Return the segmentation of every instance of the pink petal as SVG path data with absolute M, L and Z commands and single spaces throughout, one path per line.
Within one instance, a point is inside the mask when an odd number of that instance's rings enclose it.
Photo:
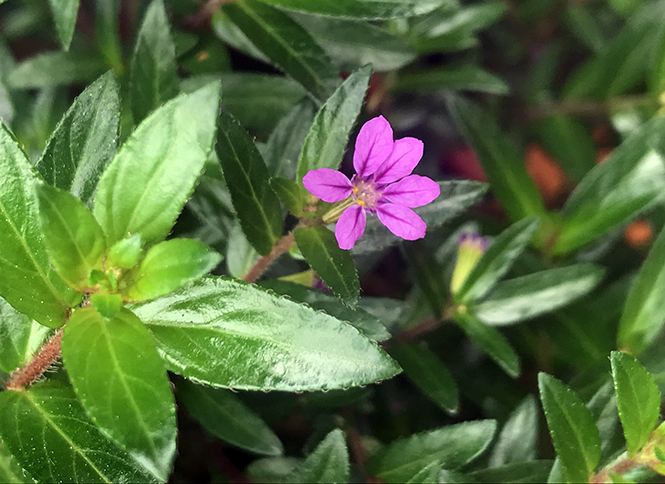
M 416 175 L 410 175 L 397 182 L 393 183 L 386 187 L 382 193 L 383 196 L 393 203 L 409 207 L 418 207 L 428 204 L 437 198 L 440 194 L 440 186 L 433 180 L 427 177 Z
M 375 173 L 375 180 L 379 183 L 390 183 L 406 176 L 410 174 L 422 158 L 423 152 L 423 142 L 415 138 L 409 137 L 399 139 L 394 142 L 393 150 L 388 157 L 378 168 Z
M 383 116 L 379 116 L 368 121 L 362 127 L 356 140 L 353 161 L 354 167 L 357 173 L 362 176 L 367 176 L 373 174 L 376 170 L 389 156 L 393 148 L 393 132 L 389 123 Z
M 415 240 L 425 236 L 426 228 L 426 224 L 417 214 L 407 207 L 390 203 L 386 203 L 377 207 L 377 215 L 379 219 L 393 234 L 406 240 Z
M 344 211 L 338 221 L 335 228 L 335 234 L 338 244 L 341 249 L 348 250 L 352 249 L 356 241 L 361 237 L 364 232 L 366 224 L 366 214 L 360 205 L 353 205 Z
M 326 202 L 331 203 L 343 200 L 347 198 L 351 195 L 353 187 L 349 179 L 343 174 L 338 171 L 327 168 L 322 168 L 309 171 L 303 178 L 303 184 L 306 189 L 315 196 Z

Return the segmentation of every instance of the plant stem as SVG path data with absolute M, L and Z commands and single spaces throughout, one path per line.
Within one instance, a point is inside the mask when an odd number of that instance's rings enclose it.
M 244 281 L 252 283 L 256 281 L 260 276 L 275 259 L 288 250 L 295 244 L 295 237 L 293 231 L 282 237 L 276 241 L 270 253 L 260 258 L 242 279 Z
M 584 101 L 579 100 L 569 101 L 564 101 L 559 103 L 545 104 L 538 105 L 527 108 L 525 113 L 527 119 L 537 119 L 553 115 L 569 115 L 586 116 L 605 115 L 609 112 L 640 106 L 647 106 L 655 103 L 651 97 L 643 95 L 636 95 L 612 98 L 604 102 Z
M 5 387 L 9 390 L 17 390 L 31 385 L 45 373 L 48 369 L 61 355 L 61 343 L 63 332 L 59 330 L 41 349 L 24 368 L 15 371 L 9 381 L 6 382 Z
M 213 14 L 224 4 L 233 2 L 235 0 L 207 0 L 199 9 L 197 12 L 185 18 L 184 21 L 185 26 L 192 28 L 198 28 L 202 27 L 209 22 Z
M 596 484 L 613 482 L 610 476 L 610 473 L 618 474 L 621 475 L 635 467 L 641 465 L 634 460 L 627 457 L 620 460 L 610 467 L 601 471 L 597 474 L 590 477 L 589 482 L 592 484 Z

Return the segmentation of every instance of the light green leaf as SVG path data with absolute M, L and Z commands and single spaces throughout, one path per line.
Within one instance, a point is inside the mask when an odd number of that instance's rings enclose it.
M 70 379 L 83 406 L 94 422 L 108 435 L 130 453 L 132 457 L 161 481 L 167 480 L 175 453 L 176 437 L 175 406 L 165 369 L 154 347 L 154 342 L 150 334 L 138 318 L 127 309 L 123 309 L 112 320 L 107 320 L 91 307 L 76 309 L 65 328 L 61 346 L 64 362 Z
M 297 175 L 298 182 L 302 184 L 302 178 L 311 170 L 321 168 L 337 169 L 341 163 L 351 130 L 362 107 L 363 101 L 368 87 L 371 74 L 371 66 L 365 66 L 353 72 L 325 103 L 317 113 L 305 141 L 298 160 Z
M 65 51 L 68 50 L 72 40 L 75 28 L 79 6 L 79 0 L 49 0 L 49 2 L 54 19 L 59 38 Z
M 19 466 L 3 442 L 0 439 L 0 482 L 8 484 L 32 484 L 34 481 L 25 470 Z
M 17 311 L 0 297 L 0 370 L 9 374 L 17 368 L 27 362 L 40 347 L 50 329 L 34 321 L 29 317 Z
M 154 111 L 134 132 L 120 149 L 104 173 L 99 183 L 94 209 L 94 214 L 105 232 L 110 245 L 134 233 L 140 233 L 145 244 L 150 245 L 163 239 L 168 233 L 191 193 L 211 150 L 220 99 L 220 83 L 212 83 L 190 94 L 181 95 Z
M 222 112 L 219 119 L 216 150 L 233 203 L 234 208 L 247 239 L 262 256 L 270 252 L 274 243 L 282 234 L 283 229 L 280 203 L 270 186 L 268 171 L 262 157 L 248 133 L 233 116 L 226 112 Z
M 177 385 L 177 394 L 187 410 L 195 417 L 204 428 L 217 437 L 231 444 L 254 453 L 274 456 L 282 454 L 283 449 L 282 443 L 265 422 L 253 412 L 230 390 L 209 388 L 201 385 L 197 385 L 186 380 L 180 380 Z
M 261 0 L 265 2 L 289 9 L 311 13 L 341 17 L 376 20 L 383 19 L 409 17 L 428 13 L 444 3 L 444 0 L 339 0 L 335 1 L 323 0 Z
M 130 94 L 134 121 L 137 125 L 151 112 L 170 99 L 176 96 L 179 91 L 179 82 L 177 70 L 175 49 L 163 0 L 153 0 L 146 11 L 139 31 L 131 61 L 130 74 Z
M 107 294 L 95 293 L 90 295 L 90 301 L 99 314 L 108 320 L 112 319 L 119 313 L 123 306 L 122 296 L 119 294 Z
M 99 77 L 107 68 L 102 59 L 94 51 L 72 51 L 66 52 L 58 51 L 41 53 L 18 64 L 15 69 L 10 72 L 7 79 L 9 87 L 17 89 L 31 89 L 90 82 Z
M 538 430 L 539 411 L 534 397 L 529 395 L 513 410 L 504 425 L 492 450 L 489 461 L 489 467 L 498 468 L 502 466 L 535 460 L 537 456 Z M 547 472 L 549 473 L 549 466 Z
M 657 385 L 650 373 L 633 357 L 620 351 L 613 351 L 610 356 L 618 409 L 626 440 L 626 445 L 629 457 L 633 458 L 647 442 L 650 435 L 656 427 L 660 416 L 661 395 Z
M 436 460 L 440 462 L 441 467 L 447 470 L 457 470 L 480 455 L 492 441 L 497 423 L 493 420 L 478 420 L 476 421 L 447 426 L 439 429 L 415 435 L 393 442 L 370 456 L 366 464 L 367 471 L 387 483 L 394 483 L 407 482 L 427 465 Z
M 446 67 L 419 71 L 411 70 L 399 76 L 394 88 L 395 92 L 428 91 L 446 90 L 455 91 L 475 91 L 501 95 L 509 94 L 509 87 L 502 79 L 474 65 L 463 65 L 458 67 Z
M 553 377 L 544 373 L 539 373 L 539 384 L 540 394 L 547 422 L 555 449 L 561 463 L 563 476 L 567 482 L 587 482 L 594 471 L 600 460 L 601 450 L 601 444 L 598 430 L 590 413 L 576 394 L 567 386 Z
M 130 269 L 138 264 L 143 253 L 142 246 L 143 242 L 140 234 L 135 234 L 127 238 L 120 240 L 110 247 L 105 263 L 106 269 L 113 268 Z
M 356 306 L 359 298 L 360 285 L 357 272 L 350 253 L 339 248 L 335 235 L 327 227 L 317 226 L 318 227 L 299 228 L 294 233 L 296 241 L 300 250 L 310 266 L 330 288 L 336 296 L 340 298 L 345 304 L 352 308 Z
M 337 429 L 329 433 L 307 458 L 304 462 L 300 463 L 284 478 L 284 482 L 289 483 L 329 483 L 331 482 L 343 484 L 348 483 L 349 479 L 349 457 L 344 435 L 341 430 Z
M 231 19 L 221 8 L 212 15 L 210 22 L 213 30 L 217 37 L 230 46 L 248 56 L 270 65 L 270 60 L 257 48 L 245 34 Z
M 229 232 L 226 248 L 226 264 L 230 275 L 236 278 L 241 279 L 248 274 L 252 267 L 256 262 L 259 257 L 259 255 L 252 245 L 248 241 L 238 222 Z
M 255 286 L 221 278 L 207 277 L 166 296 L 144 304 L 132 305 L 133 309 L 153 333 L 160 353 L 170 370 L 195 381 L 219 387 L 242 389 L 296 391 L 346 388 L 370 383 L 391 377 L 400 372 L 399 366 L 391 358 L 352 327 L 330 316 L 284 298 L 275 296 Z
M 132 482 L 141 483 L 155 482 L 146 473 L 133 464 L 129 456 L 109 441 L 89 419 L 71 388 L 58 381 L 50 381 L 36 384 L 28 391 L 5 391 L 0 394 L 0 420 L 4 423 L 0 428 L 0 436 L 18 463 L 26 469 L 37 482 L 71 482 L 83 484 L 92 483 Z

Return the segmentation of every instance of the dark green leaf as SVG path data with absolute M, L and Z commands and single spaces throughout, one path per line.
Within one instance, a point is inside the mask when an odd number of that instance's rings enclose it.
M 341 163 L 351 130 L 361 109 L 371 75 L 371 66 L 365 66 L 353 72 L 326 102 L 317 113 L 305 141 L 299 157 L 297 171 L 297 179 L 300 184 L 305 174 L 314 169 L 325 168 L 337 169 Z
M 447 67 L 418 71 L 410 70 L 399 77 L 394 87 L 396 92 L 423 91 L 450 90 L 455 91 L 477 91 L 500 95 L 506 95 L 509 91 L 508 85 L 501 79 L 474 65 L 466 65 L 458 67 Z
M 150 245 L 161 240 L 167 235 L 179 213 L 192 192 L 211 150 L 220 99 L 220 88 L 218 83 L 212 83 L 190 94 L 181 95 L 154 111 L 134 132 L 120 149 L 100 180 L 95 202 L 94 213 L 107 236 L 110 245 L 134 233 L 141 233 L 144 243 Z
M 439 461 L 442 468 L 449 470 L 457 470 L 480 455 L 492 441 L 496 427 L 496 422 L 492 420 L 479 420 L 444 427 L 439 429 L 415 435 L 396 441 L 381 449 L 370 457 L 366 463 L 367 471 L 387 483 L 394 483 L 405 482 L 411 479 L 426 466 L 435 460 Z
M 504 425 L 492 450 L 489 462 L 489 467 L 499 468 L 508 464 L 522 463 L 536 459 L 537 453 L 538 431 L 538 408 L 534 397 L 529 394 L 513 411 Z
M 22 62 L 8 75 L 8 83 L 10 87 L 17 89 L 29 89 L 67 85 L 75 83 L 87 83 L 99 77 L 107 68 L 104 63 L 94 51 L 80 51 L 60 52 L 43 52 Z
M 253 461 L 250 465 L 245 468 L 245 473 L 248 477 L 250 482 L 259 483 L 271 483 L 278 484 L 282 483 L 285 476 L 295 467 L 301 462 L 301 459 L 290 457 L 268 457 L 259 459 Z
M 490 182 L 493 192 L 508 214 L 512 221 L 517 221 L 527 217 L 544 215 L 545 211 L 542 199 L 524 166 L 523 156 L 505 134 L 501 132 L 495 121 L 479 107 L 459 97 L 450 97 L 449 105 L 458 127 L 467 140 L 472 146 Z
M 539 223 L 538 219 L 528 218 L 514 224 L 493 240 L 490 246 L 477 262 L 455 296 L 455 301 L 462 303 L 467 303 L 475 301 L 481 298 L 491 290 L 499 279 L 509 271 L 516 258 L 523 252 L 536 230 Z
M 445 411 L 452 414 L 456 414 L 459 408 L 459 397 L 456 383 L 449 371 L 435 353 L 434 353 L 425 345 L 399 343 L 393 340 L 390 345 L 390 353 L 398 362 L 403 369 L 407 377 L 426 395 Z
M 234 445 L 254 453 L 266 455 L 281 455 L 283 451 L 282 443 L 263 420 L 244 405 L 240 399 L 229 390 L 221 389 L 216 389 L 194 384 L 186 380 L 180 380 L 177 386 L 177 396 L 184 404 L 186 408 L 201 424 L 207 430 L 217 437 Z
M 68 50 L 72 40 L 75 28 L 79 6 L 79 0 L 49 0 L 51 9 L 55 22 L 57 32 L 64 50 Z
M 298 158 L 306 136 L 312 123 L 315 114 L 312 101 L 306 99 L 297 104 L 281 119 L 268 139 L 265 151 L 266 164 L 272 177 L 284 177 L 290 179 L 295 179 Z
M 649 373 L 635 358 L 620 351 L 613 351 L 611 357 L 612 373 L 617 401 L 617 405 L 623 428 L 629 457 L 633 458 L 638 451 L 645 445 L 652 431 L 656 428 L 660 415 L 661 394 L 653 378 Z
M 107 72 L 87 88 L 83 92 L 74 102 L 52 133 L 36 166 L 46 182 L 56 187 L 69 191 L 83 201 L 87 206 L 91 207 L 97 183 L 103 171 L 116 152 L 120 109 L 119 89 L 113 73 Z
M 35 189 L 37 178 L 29 162 L 5 126 L 0 122 L 0 178 L 3 182 L 0 191 L 0 247 L 2 247 L 2 257 L 0 261 L 0 295 L 18 310 L 47 326 L 58 327 L 65 323 L 68 303 L 77 304 L 76 296 L 57 276 L 51 269 L 47 254 L 43 245 Z
M 168 100 L 176 96 L 179 91 L 175 49 L 163 0 L 153 0 L 147 10 L 139 31 L 131 61 L 130 74 L 130 94 L 134 121 L 137 125 L 151 112 Z
M 567 482 L 587 482 L 594 471 L 599 462 L 601 453 L 601 443 L 597 428 L 590 413 L 576 394 L 567 386 L 555 378 L 544 373 L 539 373 L 539 384 L 540 394 L 547 422 L 556 452 L 561 462 L 563 475 Z
M 339 248 L 335 235 L 328 228 L 321 226 L 316 227 L 300 228 L 295 231 L 295 238 L 300 250 L 310 266 L 342 301 L 350 307 L 355 307 L 358 301 L 360 288 L 357 272 L 350 253 Z
M 133 306 L 136 313 L 148 326 L 157 341 L 158 348 L 169 369 L 188 378 L 214 386 L 231 388 L 293 391 L 331 389 L 362 385 L 392 377 L 400 371 L 398 365 L 354 328 L 328 315 L 247 284 L 220 278 L 206 277 L 167 296 L 148 303 Z
M 299 464 L 284 478 L 284 482 L 291 483 L 331 483 L 331 482 L 343 484 L 348 483 L 349 479 L 349 457 L 344 435 L 341 430 L 337 429 L 329 433 L 325 438 L 303 462 Z
M 66 191 L 41 183 L 37 188 L 41 226 L 44 237 L 44 242 L 51 261 L 60 277 L 73 288 L 83 292 L 88 287 L 88 273 L 94 269 L 101 270 L 106 253 L 106 242 L 104 233 L 92 214 L 81 201 Z
M 57 380 L 37 384 L 27 391 L 5 391 L 0 394 L 0 436 L 18 462 L 39 482 L 55 482 L 96 483 L 127 482 L 146 483 L 154 481 L 133 464 L 128 456 L 107 439 L 89 419 L 72 389 Z
M 294 10 L 325 15 L 364 19 L 383 19 L 407 17 L 425 14 L 433 10 L 445 2 L 442 0 L 339 0 L 335 1 L 323 0 L 261 0 L 267 3 Z
M 248 56 L 270 65 L 270 60 L 251 42 L 247 36 L 231 19 L 222 9 L 218 9 L 211 17 L 211 26 L 217 37 L 230 46 Z
M 252 267 L 258 259 L 259 255 L 252 245 L 248 241 L 239 223 L 237 223 L 230 231 L 227 242 L 226 263 L 231 276 L 241 279 L 248 274 Z
M 29 317 L 17 311 L 4 300 L 0 297 L 0 370 L 10 373 L 23 364 L 27 362 L 38 349 L 49 330 L 48 328 L 34 321 Z
M 95 32 L 98 46 L 100 51 L 108 63 L 116 72 L 121 73 L 123 69 L 121 48 L 119 37 L 119 20 L 121 0 L 95 0 L 95 7 L 96 14 L 95 25 Z
M 70 379 L 83 406 L 92 419 L 103 431 L 124 448 L 142 465 L 161 481 L 167 481 L 175 451 L 176 427 L 174 401 L 164 367 L 155 349 L 152 337 L 138 318 L 125 308 L 109 321 L 104 318 L 92 307 L 76 309 L 65 328 L 62 343 L 63 359 Z
M 429 463 L 414 475 L 407 481 L 407 484 L 439 484 L 445 482 L 441 477 L 442 472 L 441 465 L 437 459 Z
M 258 150 L 249 135 L 233 116 L 226 112 L 222 112 L 219 119 L 216 149 L 238 218 L 248 240 L 262 256 L 270 252 L 274 243 L 282 234 L 282 216 L 279 201 L 270 186 L 270 180 L 267 168 Z
M 279 177 L 274 177 L 270 179 L 270 186 L 284 206 L 296 217 L 303 217 L 304 213 L 303 209 L 309 197 L 309 193 L 300 185 L 298 183 L 287 178 Z
M 474 305 L 474 312 L 479 319 L 488 324 L 495 325 L 505 325 L 532 318 L 569 304 L 590 292 L 601 282 L 605 272 L 602 267 L 591 264 L 579 264 L 570 266 L 538 272 L 522 277 L 498 283 L 486 299 L 479 303 Z
M 149 249 L 140 265 L 121 279 L 120 284 L 124 298 L 128 301 L 141 301 L 155 298 L 168 293 L 189 282 L 200 278 L 218 265 L 221 260 L 221 256 L 206 244 L 192 239 L 172 239 L 160 243 Z
M 338 77 L 338 73 L 324 51 L 307 31 L 283 12 L 256 0 L 238 0 L 223 7 L 224 13 L 237 25 L 256 47 L 278 67 L 299 82 L 321 102 L 326 99 Z
M 433 314 L 437 318 L 441 317 L 446 306 L 449 293 L 448 283 L 444 279 L 444 273 L 443 268 L 435 258 L 432 252 L 423 241 L 416 241 L 403 244 L 405 254 L 413 272 L 418 285 L 423 291 L 432 309 Z
M 8 484 L 30 484 L 35 483 L 33 479 L 29 477 L 28 473 L 18 465 L 13 457 L 3 442 L 0 439 L 0 482 Z
M 549 460 L 539 460 L 530 462 L 520 462 L 493 468 L 480 470 L 466 474 L 472 483 L 493 483 L 497 484 L 502 483 L 510 484 L 521 483 L 527 484 L 528 483 L 538 484 L 548 482 L 548 477 L 552 467 L 553 461 Z
M 487 325 L 479 320 L 472 314 L 468 312 L 461 312 L 458 310 L 454 316 L 455 319 L 468 336 L 479 346 L 505 371 L 512 377 L 515 378 L 520 375 L 520 364 L 518 356 L 508 341 L 499 331 L 492 327 Z

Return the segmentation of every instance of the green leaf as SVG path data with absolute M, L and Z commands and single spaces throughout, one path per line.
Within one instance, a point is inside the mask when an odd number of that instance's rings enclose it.
M 466 474 L 470 482 L 477 483 L 504 483 L 508 484 L 523 483 L 529 483 L 538 484 L 548 482 L 548 478 L 553 464 L 552 460 L 539 460 L 530 462 L 520 462 L 493 468 L 479 470 Z
M 230 275 L 236 278 L 241 279 L 248 274 L 252 267 L 260 256 L 248 241 L 239 224 L 240 223 L 236 223 L 229 233 L 226 248 L 226 264 Z
M 31 484 L 35 481 L 30 477 L 26 471 L 19 466 L 3 442 L 0 439 L 0 482 L 10 484 L 24 484 L 22 483 Z
M 284 177 L 288 179 L 295 179 L 297 161 L 306 136 L 311 125 L 315 114 L 312 101 L 306 99 L 297 104 L 281 119 L 268 139 L 265 152 L 265 162 L 272 177 Z
M 171 36 L 168 18 L 164 6 L 163 0 L 153 0 L 146 11 L 139 31 L 131 61 L 130 74 L 130 94 L 133 117 L 136 124 L 140 122 L 151 112 L 179 93 L 179 81 L 177 71 L 175 47 Z
M 56 26 L 57 32 L 64 50 L 68 50 L 72 40 L 75 28 L 79 6 L 79 0 L 49 0 L 49 2 Z
M 451 414 L 457 414 L 459 407 L 459 397 L 456 383 L 449 371 L 440 359 L 426 345 L 400 343 L 393 341 L 390 345 L 390 353 L 398 362 L 403 369 L 407 377 L 427 396 L 445 411 Z
M 337 169 L 341 163 L 351 130 L 361 109 L 372 71 L 370 66 L 365 66 L 353 72 L 341 85 L 326 102 L 317 113 L 305 141 L 299 157 L 297 171 L 297 181 L 302 184 L 302 178 L 311 170 L 321 168 Z
M 590 413 L 576 394 L 567 386 L 555 378 L 544 373 L 540 373 L 538 377 L 541 400 L 554 446 L 561 463 L 562 471 L 566 482 L 587 482 L 600 461 L 601 449 L 601 443 L 597 428 Z
M 247 284 L 221 278 L 206 277 L 167 296 L 144 304 L 133 305 L 133 309 L 149 328 L 156 340 L 158 348 L 169 370 L 196 381 L 214 386 L 241 389 L 296 391 L 346 388 L 370 383 L 391 377 L 400 372 L 399 366 L 391 358 L 352 327 L 328 315 Z
M 292 282 L 280 280 L 264 280 L 259 283 L 260 286 L 272 290 L 281 295 L 286 295 L 298 302 L 305 303 L 316 310 L 324 311 L 328 314 L 340 320 L 348 322 L 368 338 L 374 341 L 383 341 L 390 338 L 390 334 L 379 319 L 361 308 L 351 309 L 345 305 L 336 297 L 329 293 Z
M 340 429 L 335 429 L 327 435 L 324 439 L 304 461 L 296 466 L 284 479 L 284 482 L 291 483 L 300 483 L 304 484 L 313 483 L 349 483 L 349 457 L 344 435 Z
M 339 76 L 325 52 L 307 31 L 283 12 L 257 0 L 238 0 L 223 6 L 223 12 L 238 26 L 254 45 L 280 69 L 302 84 L 314 97 L 322 101 L 326 99 Z
M 282 483 L 284 478 L 302 460 L 292 457 L 264 457 L 266 458 L 257 459 L 245 468 L 245 472 L 250 482 L 259 483 L 273 483 L 277 484 Z
M 614 227 L 636 216 L 659 198 L 665 189 L 665 146 L 662 141 L 662 133 L 665 128 L 665 118 L 656 116 L 616 148 L 608 160 L 592 169 L 576 188 L 564 207 L 564 225 L 552 251 L 555 254 L 564 254 L 598 238 Z
M 106 253 L 106 242 L 104 233 L 92 214 L 81 201 L 66 191 L 45 184 L 41 184 L 36 187 L 39 203 L 39 213 L 45 246 L 51 261 L 60 277 L 73 288 L 83 292 L 88 287 L 88 273 L 94 269 L 101 270 Z
M 440 477 L 442 473 L 441 465 L 437 459 L 428 464 L 410 478 L 407 482 L 407 484 L 438 484 L 446 481 Z
M 283 451 L 282 443 L 265 422 L 248 408 L 232 391 L 223 389 L 216 389 L 194 384 L 186 380 L 180 380 L 177 386 L 178 399 L 183 403 L 185 407 L 199 422 L 204 428 L 217 437 L 231 444 L 254 453 L 273 456 L 281 455 Z
M 119 294 L 107 294 L 95 293 L 90 295 L 90 301 L 92 305 L 102 316 L 108 320 L 110 320 L 114 318 L 122 308 L 123 304 L 122 296 Z
M 138 264 L 143 253 L 142 244 L 142 239 L 140 234 L 135 234 L 127 238 L 117 241 L 109 250 L 105 263 L 106 269 L 113 268 L 130 269 Z
M 581 180 L 596 164 L 596 147 L 593 139 L 587 127 L 582 123 L 573 118 L 559 115 L 544 117 L 535 124 L 535 129 L 546 150 L 561 164 L 567 174 L 577 181 Z
M 121 0 L 95 0 L 95 7 L 96 14 L 95 23 L 95 33 L 98 47 L 108 64 L 113 67 L 114 71 L 121 74 L 123 70 L 122 55 L 119 36 L 119 20 Z
M 336 296 L 340 298 L 345 304 L 352 308 L 356 306 L 358 301 L 360 288 L 358 275 L 350 253 L 339 248 L 337 241 L 333 232 L 322 226 L 299 228 L 294 233 L 296 241 L 300 250 L 310 266 L 330 288 Z
M 532 395 L 528 395 L 511 413 L 503 427 L 493 448 L 489 461 L 489 467 L 498 468 L 502 466 L 535 460 L 537 455 L 538 427 L 539 413 L 535 399 Z
M 305 205 L 309 194 L 301 185 L 287 178 L 279 177 L 274 177 L 270 179 L 270 186 L 283 205 L 296 217 L 303 217 Z
M 455 295 L 455 301 L 459 303 L 468 303 L 480 299 L 494 287 L 497 281 L 509 271 L 516 258 L 523 252 L 538 227 L 539 221 L 533 218 L 529 218 L 516 223 L 507 229 L 494 239 L 489 247 L 475 265 L 459 290 Z
M 29 317 L 17 311 L 0 297 L 0 370 L 6 373 L 10 373 L 27 362 L 38 349 L 49 331 L 48 328 L 34 321 Z
M 211 150 L 220 99 L 220 83 L 212 83 L 190 94 L 181 95 L 154 111 L 134 132 L 122 146 L 100 180 L 95 201 L 94 214 L 106 233 L 109 246 L 131 234 L 140 233 L 145 244 L 150 245 L 163 239 L 169 232 L 175 220 L 192 192 Z
M 58 381 L 50 381 L 36 384 L 28 391 L 5 391 L 0 394 L 0 420 L 4 423 L 0 428 L 0 436 L 20 465 L 26 469 L 37 482 L 65 482 L 86 483 L 137 482 L 146 483 L 154 481 L 131 462 L 130 457 L 109 441 L 89 419 L 71 388 Z
M 373 20 L 408 17 L 425 14 L 433 10 L 445 2 L 442 0 L 338 0 L 333 2 L 326 0 L 261 0 L 265 2 L 289 9 L 311 13 L 341 17 Z
M 458 310 L 455 314 L 454 318 L 467 335 L 471 339 L 479 346 L 507 373 L 515 379 L 520 373 L 520 364 L 518 356 L 508 341 L 499 331 L 492 327 L 487 325 L 479 320 L 472 314 L 468 312 L 462 312 Z
M 76 296 L 57 276 L 51 269 L 47 254 L 43 245 L 35 189 L 37 178 L 29 162 L 5 126 L 0 122 L 0 177 L 3 181 L 0 191 L 0 246 L 2 250 L 0 261 L 0 295 L 15 308 L 48 327 L 58 327 L 65 324 L 69 303 L 76 304 Z
M 17 89 L 30 89 L 90 82 L 99 77 L 108 68 L 94 51 L 72 51 L 66 52 L 58 51 L 41 53 L 22 62 L 13 70 L 9 74 L 7 80 L 10 87 Z
M 367 471 L 387 483 L 407 482 L 434 460 L 438 460 L 442 468 L 449 470 L 457 470 L 480 455 L 492 441 L 497 423 L 493 420 L 478 420 L 476 421 L 447 426 L 439 429 L 415 435 L 393 442 L 370 456 L 366 464 Z
M 450 292 L 446 281 L 444 281 L 444 273 L 443 269 L 428 246 L 424 241 L 405 242 L 402 246 L 407 259 L 418 285 L 422 290 L 426 297 L 436 318 L 441 318 Z
M 395 84 L 394 89 L 397 92 L 426 91 L 446 90 L 457 91 L 477 91 L 500 95 L 505 95 L 509 93 L 509 87 L 503 80 L 474 65 L 464 65 L 457 67 L 447 67 L 417 71 L 411 70 L 400 76 Z
M 578 264 L 565 267 L 542 271 L 522 277 L 498 283 L 486 298 L 479 303 L 474 305 L 474 312 L 479 319 L 490 325 L 505 325 L 529 319 L 569 304 L 587 294 L 601 282 L 605 272 L 602 267 L 591 264 Z
M 153 299 L 168 293 L 187 283 L 203 276 L 219 264 L 222 258 L 218 253 L 204 243 L 190 239 L 172 239 L 160 243 L 149 249 L 140 265 L 121 279 L 120 284 L 124 298 L 128 301 L 139 301 Z
M 527 217 L 545 215 L 545 208 L 542 200 L 532 180 L 524 167 L 524 157 L 506 135 L 501 132 L 495 120 L 479 107 L 459 97 L 449 97 L 449 106 L 458 127 L 466 139 L 472 146 L 489 180 L 494 194 L 501 203 L 512 221 L 517 221 Z
M 65 328 L 61 346 L 64 363 L 73 386 L 83 406 L 94 422 L 109 436 L 161 481 L 167 480 L 175 453 L 176 437 L 175 407 L 166 372 L 154 346 L 152 337 L 142 323 L 131 311 L 124 309 L 108 322 L 93 307 L 76 309 Z
M 620 351 L 612 351 L 611 356 L 612 375 L 614 382 L 618 409 L 626 440 L 626 445 L 629 457 L 633 458 L 638 451 L 646 444 L 652 431 L 656 428 L 660 415 L 661 394 L 656 383 L 651 375 L 635 358 Z
M 283 230 L 281 208 L 278 200 L 271 188 L 268 171 L 262 157 L 248 133 L 233 116 L 226 112 L 222 112 L 219 118 L 216 151 L 224 172 L 224 177 L 242 228 L 248 240 L 262 256 L 270 252 L 274 243 L 282 234 Z
M 36 166 L 46 182 L 58 188 L 69 191 L 84 202 L 87 206 L 91 207 L 98 180 L 115 153 L 117 144 L 120 109 L 119 88 L 112 72 L 107 72 L 87 88 L 83 92 L 74 102 L 52 133 Z

